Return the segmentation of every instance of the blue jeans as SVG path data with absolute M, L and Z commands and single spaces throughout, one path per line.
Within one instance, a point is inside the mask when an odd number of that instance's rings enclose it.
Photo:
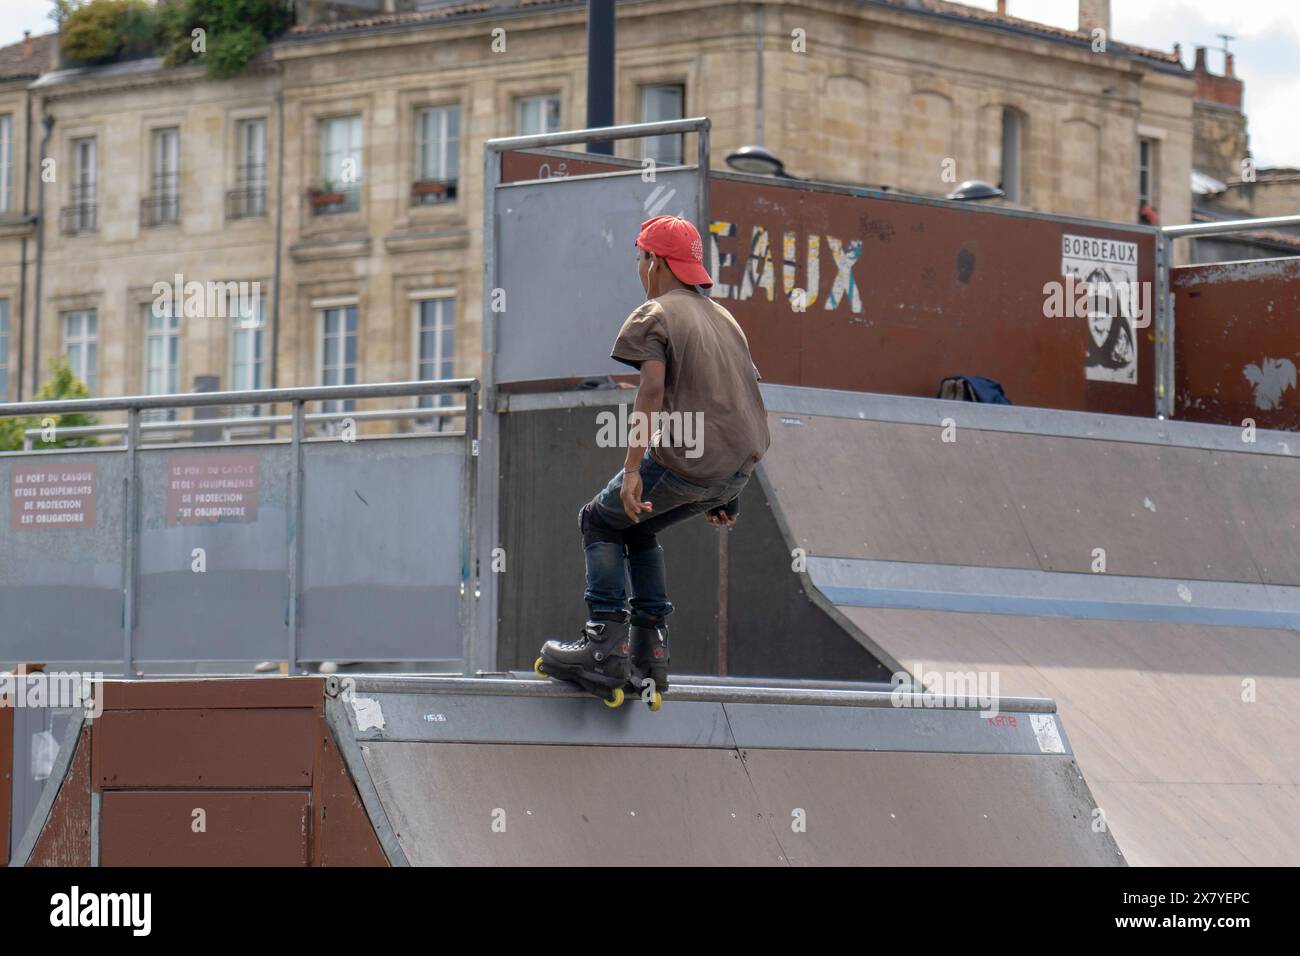
M 620 470 L 597 496 L 579 512 L 586 562 L 585 599 L 591 611 L 622 613 L 628 609 L 627 593 L 630 582 L 632 616 L 643 620 L 660 621 L 674 610 L 667 596 L 664 555 L 656 533 L 690 517 L 728 504 L 740 494 L 750 477 L 744 473 L 702 484 L 684 479 L 663 466 L 647 451 L 639 467 L 643 485 L 641 500 L 650 502 L 654 508 L 634 523 L 624 512 L 620 495 L 624 471 Z

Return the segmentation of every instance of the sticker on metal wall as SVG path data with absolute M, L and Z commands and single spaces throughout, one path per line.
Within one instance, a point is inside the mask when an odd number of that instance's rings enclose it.
M 385 726 L 385 720 L 378 700 L 371 698 L 353 697 L 350 702 L 353 708 L 358 731 L 365 731 L 371 729 L 383 730 Z
M 1138 283 L 1138 247 L 1136 243 L 1064 234 L 1062 246 L 1062 274 L 1070 280 L 1065 294 L 1074 307 L 1068 314 L 1087 319 L 1086 375 L 1087 380 L 1137 384 L 1137 330 L 1149 321 L 1150 289 Z
M 1041 753 L 1053 753 L 1064 754 L 1066 750 L 1053 715 L 1030 715 L 1030 722 Z

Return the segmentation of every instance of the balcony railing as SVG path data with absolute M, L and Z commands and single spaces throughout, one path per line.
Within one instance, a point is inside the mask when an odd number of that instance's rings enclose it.
M 60 211 L 60 229 L 66 235 L 93 232 L 97 230 L 97 192 L 94 183 L 83 183 L 73 184 L 70 204 Z
M 360 209 L 360 184 L 353 183 L 343 186 L 328 185 L 324 187 L 308 189 L 308 197 L 313 213 L 319 215 L 355 212 Z
M 148 227 L 178 223 L 180 214 L 179 174 L 175 173 L 160 173 L 153 176 L 151 192 L 141 200 L 141 225 Z
M 258 218 L 266 216 L 266 173 L 264 164 L 246 164 L 238 167 L 236 171 L 236 188 L 226 193 L 226 219 Z
M 95 232 L 97 228 L 97 204 L 93 202 L 78 202 L 60 209 L 60 227 L 63 234 L 72 235 Z
M 226 219 L 237 219 L 258 218 L 266 216 L 266 188 L 264 184 L 249 184 L 226 192 Z

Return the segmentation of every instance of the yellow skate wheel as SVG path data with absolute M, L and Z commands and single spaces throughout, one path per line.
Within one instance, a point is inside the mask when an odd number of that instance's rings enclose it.
M 622 687 L 618 687 L 613 689 L 610 697 L 603 699 L 606 706 L 612 709 L 618 708 L 623 704 L 625 697 Z
M 648 702 L 649 709 L 653 712 L 659 711 L 663 702 L 663 698 L 660 692 L 656 691 L 653 696 L 652 700 Z
M 534 666 L 534 671 L 536 675 L 543 678 L 547 678 L 549 676 L 542 670 L 543 658 L 539 656 L 536 660 Z

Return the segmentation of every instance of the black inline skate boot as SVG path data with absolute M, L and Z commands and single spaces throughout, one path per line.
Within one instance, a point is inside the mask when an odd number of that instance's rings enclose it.
M 537 674 L 571 682 L 599 697 L 610 707 L 620 707 L 624 699 L 624 688 L 630 677 L 629 658 L 628 616 L 626 612 L 593 612 L 576 641 L 568 642 L 549 640 L 544 643 L 534 669 Z
M 629 686 L 631 691 L 644 699 L 652 711 L 658 711 L 662 704 L 662 695 L 669 685 L 668 671 L 669 657 L 668 627 L 662 618 L 632 616 L 630 624 L 631 653 Z

